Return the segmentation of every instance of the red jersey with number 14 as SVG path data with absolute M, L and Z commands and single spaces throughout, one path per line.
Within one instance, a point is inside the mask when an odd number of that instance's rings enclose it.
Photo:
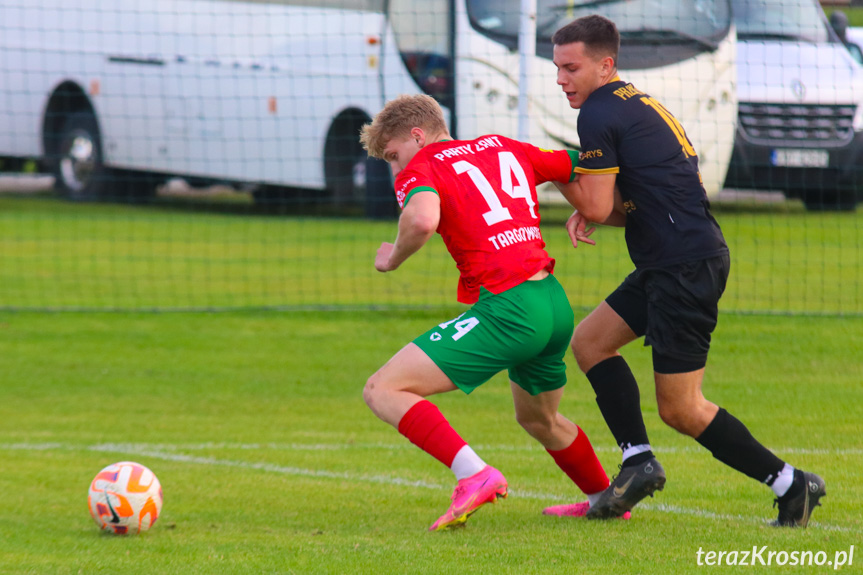
M 441 216 L 437 230 L 459 269 L 458 301 L 471 304 L 478 301 L 480 286 L 496 294 L 524 282 L 541 270 L 553 271 L 554 261 L 547 253 L 540 231 L 540 216 L 537 204 L 536 186 L 547 181 L 569 182 L 573 174 L 573 162 L 568 151 L 549 151 L 498 135 L 489 135 L 473 140 L 453 140 L 434 143 L 423 147 L 396 178 L 395 187 L 397 199 L 402 209 L 414 193 L 433 192 L 440 196 Z

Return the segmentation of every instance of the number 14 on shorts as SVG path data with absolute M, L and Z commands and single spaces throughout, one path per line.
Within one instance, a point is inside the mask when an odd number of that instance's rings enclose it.
M 479 319 L 475 317 L 471 317 L 461 320 L 464 315 L 464 312 L 457 317 L 447 322 L 441 323 L 438 327 L 445 330 L 451 325 L 454 324 L 453 328 L 457 331 L 452 336 L 453 341 L 457 341 L 477 325 L 479 324 Z M 429 338 L 433 341 L 439 341 L 443 337 L 437 332 L 433 332 Z

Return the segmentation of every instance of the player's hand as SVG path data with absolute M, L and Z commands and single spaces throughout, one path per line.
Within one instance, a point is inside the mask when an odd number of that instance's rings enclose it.
M 377 271 L 384 272 L 392 271 L 396 267 L 391 267 L 389 263 L 390 256 L 394 248 L 394 244 L 386 242 L 382 242 L 381 246 L 378 248 L 375 260 L 375 268 Z
M 569 218 L 566 223 L 566 227 L 571 240 L 574 247 L 577 248 L 579 241 L 591 245 L 597 244 L 594 240 L 589 239 L 595 230 L 595 227 L 587 228 L 589 221 L 576 210 Z

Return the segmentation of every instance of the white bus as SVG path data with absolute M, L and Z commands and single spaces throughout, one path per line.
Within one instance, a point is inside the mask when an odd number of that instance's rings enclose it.
M 360 128 L 394 95 L 424 91 L 436 97 L 446 109 L 454 136 L 466 138 L 494 132 L 516 137 L 518 122 L 518 29 L 520 0 L 112 0 L 4 0 L 0 5 L 0 159 L 36 158 L 54 173 L 57 190 L 71 199 L 138 198 L 153 194 L 156 181 L 177 175 L 190 181 L 254 185 L 256 200 L 275 200 L 292 191 L 308 190 L 340 202 L 365 202 L 371 212 L 392 207 L 391 184 L 383 162 L 367 161 L 356 137 Z M 537 47 L 529 89 L 530 141 L 545 147 L 577 147 L 576 118 L 555 81 L 549 37 L 559 27 L 577 16 L 597 12 L 616 20 L 622 34 L 621 75 L 663 102 L 685 127 L 699 155 L 706 189 L 715 194 L 724 178 L 733 141 L 736 112 L 733 26 L 728 0 L 538 0 Z

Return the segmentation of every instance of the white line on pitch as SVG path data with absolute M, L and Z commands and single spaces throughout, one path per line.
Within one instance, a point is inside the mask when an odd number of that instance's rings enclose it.
M 388 450 L 417 449 L 406 441 L 402 443 L 347 442 L 337 443 L 260 443 L 210 442 L 183 444 L 141 443 L 110 444 L 130 451 L 147 449 L 194 451 L 223 449 L 230 450 L 274 450 L 297 451 L 323 451 L 373 449 Z M 777 454 L 845 456 L 863 456 L 863 448 L 804 448 L 788 447 L 771 449 Z M 476 451 L 515 452 L 527 452 L 540 450 L 539 444 L 519 446 L 510 445 L 471 444 Z M 50 443 L 12 443 L 0 444 L 0 449 L 22 449 L 26 450 L 69 449 L 75 446 Z M 703 447 L 693 445 L 684 447 L 664 447 L 653 448 L 656 453 L 669 454 L 708 453 Z M 619 448 L 612 446 L 594 446 L 595 451 L 603 453 L 619 453 Z
M 381 475 L 356 475 L 351 473 L 309 469 L 267 463 L 239 461 L 196 456 L 162 450 L 151 445 L 110 443 L 81 446 L 59 443 L 14 443 L 0 445 L 0 449 L 39 451 L 56 449 L 63 450 L 79 450 L 130 454 L 168 461 L 204 465 L 257 470 L 293 476 L 337 479 L 447 491 L 453 486 Z M 692 509 L 660 503 L 642 503 L 639 507 L 643 509 L 724 521 L 735 520 L 749 523 L 764 524 L 768 520 L 748 516 L 720 514 L 704 510 Z M 554 501 L 570 501 L 572 497 L 553 494 L 515 490 L 509 490 L 514 497 L 533 500 Z M 861 533 L 860 530 L 840 526 L 811 522 L 811 526 L 830 531 L 854 533 Z

